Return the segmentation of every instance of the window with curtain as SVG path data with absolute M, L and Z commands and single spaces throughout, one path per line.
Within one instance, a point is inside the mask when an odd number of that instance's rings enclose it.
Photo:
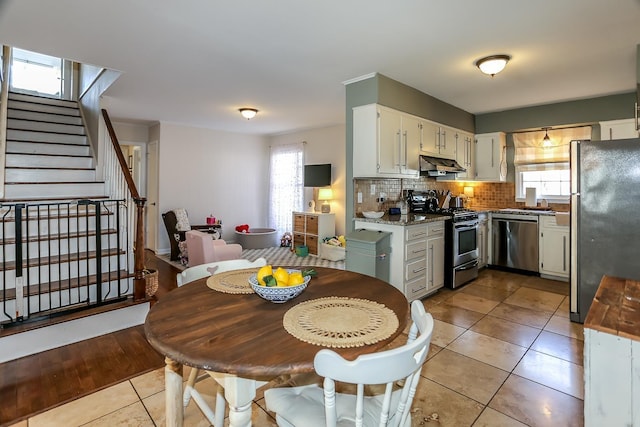
M 516 180 L 516 201 L 524 201 L 527 187 L 537 188 L 537 197 L 555 203 L 568 203 L 570 196 L 570 140 L 586 140 L 591 139 L 591 125 L 572 128 L 558 129 L 552 129 L 545 131 L 522 132 L 513 134 L 515 153 L 514 159 Z M 550 141 L 544 144 L 545 133 L 549 135 Z
M 292 232 L 293 227 L 292 220 L 292 212 L 303 210 L 304 194 L 304 148 L 303 143 L 272 146 L 270 150 L 270 180 L 269 203 L 269 223 L 271 227 L 277 230 L 278 236 L 282 236 L 286 232 Z

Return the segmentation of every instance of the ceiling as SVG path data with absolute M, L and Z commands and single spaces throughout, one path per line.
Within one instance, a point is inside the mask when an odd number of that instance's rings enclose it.
M 398 2 L 378 0 L 257 0 L 105 1 L 59 0 L 0 0 L 0 43 L 121 71 L 122 75 L 103 97 L 112 119 L 149 122 L 161 121 L 249 134 L 272 134 L 345 123 L 345 82 L 375 71 L 474 114 L 636 91 L 637 46 L 640 42 L 640 0 L 539 0 L 526 2 L 509 0 L 405 0 Z M 493 78 L 480 73 L 473 63 L 481 57 L 502 52 L 513 56 L 505 70 Z M 259 109 L 258 115 L 250 121 L 242 118 L 237 109 L 246 106 Z

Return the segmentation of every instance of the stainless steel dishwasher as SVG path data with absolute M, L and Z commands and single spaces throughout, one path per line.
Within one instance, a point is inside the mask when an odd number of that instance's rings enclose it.
M 538 215 L 528 215 L 500 213 L 492 213 L 492 245 L 493 265 L 527 271 L 535 272 L 539 272 L 538 237 Z

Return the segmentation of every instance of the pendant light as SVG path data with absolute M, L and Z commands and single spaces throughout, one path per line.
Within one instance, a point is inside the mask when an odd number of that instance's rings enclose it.
M 542 148 L 551 148 L 553 145 L 553 143 L 551 139 L 548 134 L 549 127 L 546 127 L 542 129 L 545 131 L 545 136 L 543 137 L 542 144 Z

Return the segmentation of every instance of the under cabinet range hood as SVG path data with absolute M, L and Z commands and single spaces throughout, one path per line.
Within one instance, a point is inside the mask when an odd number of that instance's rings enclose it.
M 466 169 L 462 168 L 455 160 L 422 155 L 420 155 L 420 176 L 427 176 L 436 177 L 459 172 L 466 172 Z

